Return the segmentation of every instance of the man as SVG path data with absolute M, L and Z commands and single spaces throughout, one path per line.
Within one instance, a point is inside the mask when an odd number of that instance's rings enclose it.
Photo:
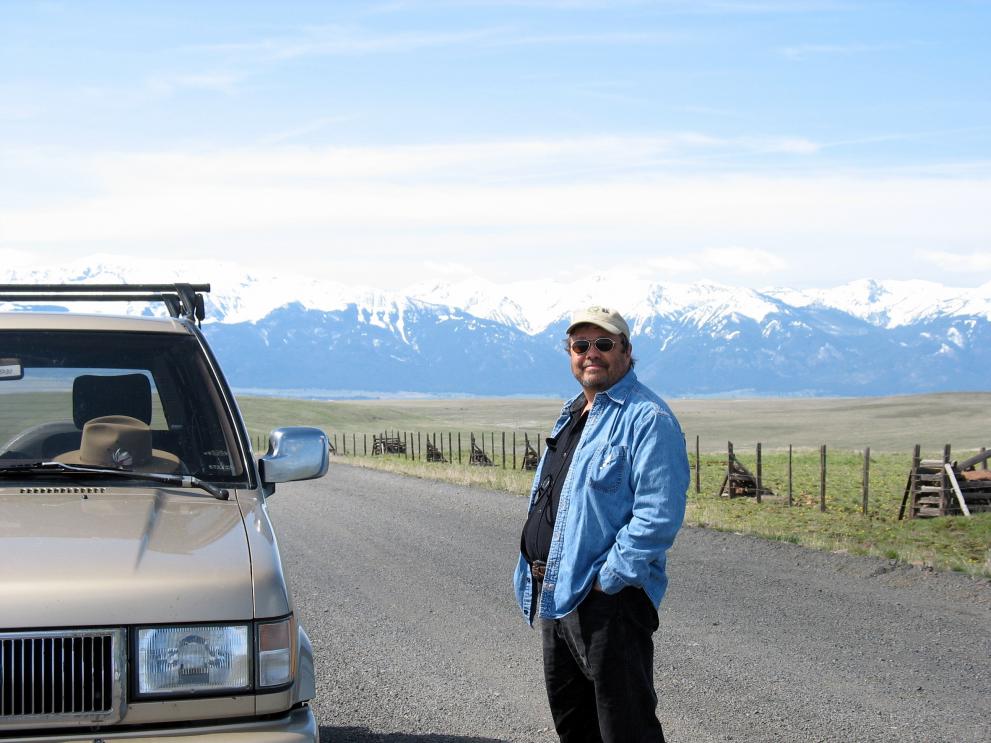
M 542 636 L 545 683 L 556 730 L 562 743 L 581 741 L 612 743 L 663 742 L 664 736 L 656 712 L 657 699 L 653 682 L 653 633 L 658 627 L 657 608 L 666 589 L 665 557 L 683 520 L 689 471 L 683 433 L 669 406 L 636 379 L 628 324 L 618 312 L 604 307 L 591 307 L 575 314 L 567 331 L 567 347 L 574 375 L 583 391 L 565 405 L 550 437 L 532 489 L 529 510 L 521 538 L 521 554 L 515 576 L 517 599 L 530 624 L 539 613 Z

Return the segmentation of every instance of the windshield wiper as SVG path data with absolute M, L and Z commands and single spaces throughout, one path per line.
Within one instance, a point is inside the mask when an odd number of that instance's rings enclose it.
M 162 473 L 148 473 L 97 466 L 81 465 L 73 465 L 55 461 L 29 461 L 0 465 L 0 477 L 10 474 L 69 474 L 108 475 L 136 480 L 150 480 L 164 484 L 185 488 L 196 488 L 204 490 L 219 500 L 229 500 L 229 491 L 193 476 Z

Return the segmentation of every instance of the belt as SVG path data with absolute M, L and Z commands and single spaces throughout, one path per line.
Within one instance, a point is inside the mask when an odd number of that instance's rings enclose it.
M 534 580 L 541 582 L 544 580 L 546 569 L 546 563 L 543 561 L 536 560 L 531 563 L 531 574 Z

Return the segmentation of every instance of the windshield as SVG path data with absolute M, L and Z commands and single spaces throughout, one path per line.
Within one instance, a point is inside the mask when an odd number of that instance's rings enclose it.
M 23 460 L 53 460 L 83 466 L 106 466 L 142 472 L 162 472 L 189 475 L 212 482 L 233 483 L 245 479 L 245 469 L 232 422 L 199 343 L 194 336 L 172 333 L 132 333 L 89 331 L 0 331 L 0 466 Z

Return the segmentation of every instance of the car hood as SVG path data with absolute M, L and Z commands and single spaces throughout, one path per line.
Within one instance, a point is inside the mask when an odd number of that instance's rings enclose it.
M 214 621 L 252 619 L 253 597 L 251 567 L 244 524 L 236 500 L 220 501 L 199 491 L 137 488 L 39 488 L 0 488 L 0 629 Z

